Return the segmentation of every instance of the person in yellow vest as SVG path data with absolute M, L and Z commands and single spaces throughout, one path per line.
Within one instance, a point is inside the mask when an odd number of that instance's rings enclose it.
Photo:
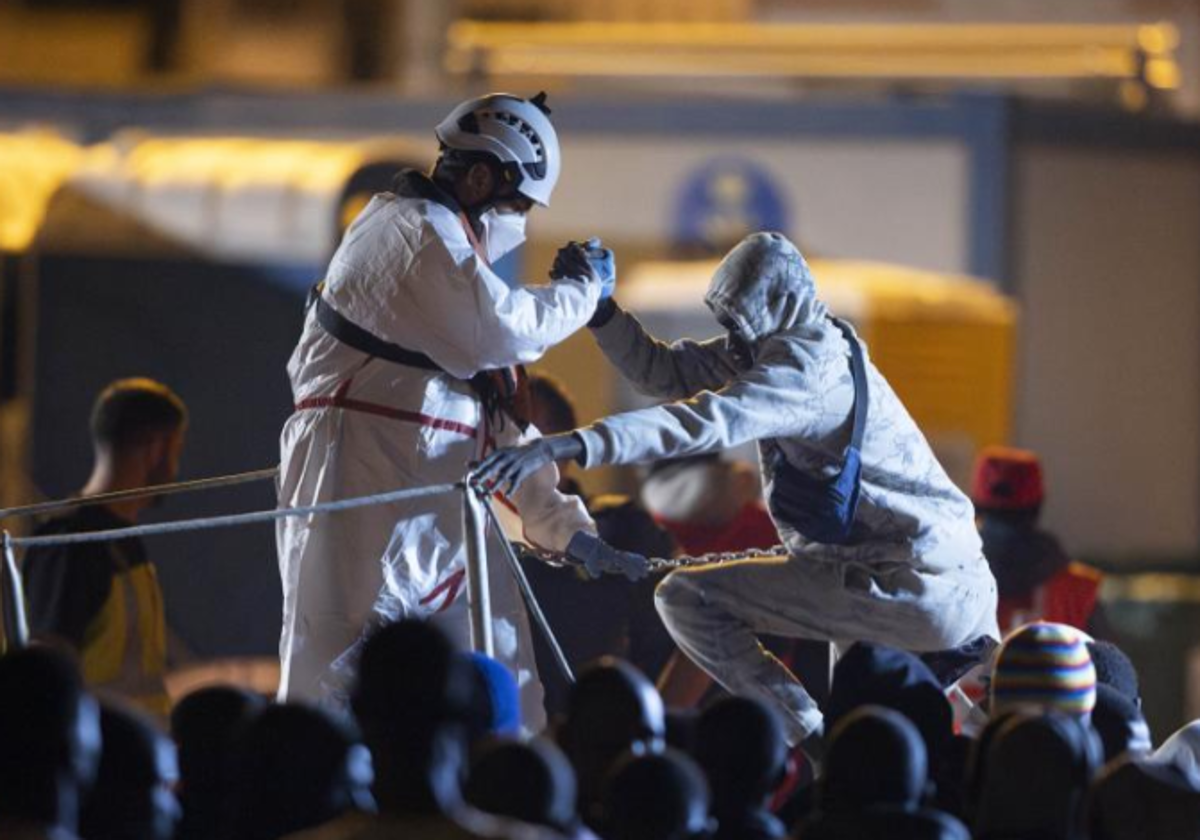
M 23 561 L 23 574 L 30 630 L 35 639 L 71 647 L 78 654 L 87 688 L 102 697 L 115 695 L 160 718 L 169 713 L 169 700 L 165 689 L 166 633 L 162 593 L 142 540 L 132 538 L 108 542 L 30 548 Z M 92 410 L 91 429 L 95 458 L 92 473 L 81 493 L 83 497 L 174 482 L 188 423 L 187 407 L 169 387 L 146 378 L 116 380 L 101 392 Z M 133 526 L 143 510 L 155 504 L 156 498 L 142 498 L 77 508 L 40 525 L 38 535 L 65 534 Z

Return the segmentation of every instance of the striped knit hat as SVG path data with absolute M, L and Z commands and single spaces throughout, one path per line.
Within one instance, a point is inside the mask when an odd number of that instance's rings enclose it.
M 1007 637 L 998 653 L 991 685 L 991 709 L 993 715 L 1014 709 L 1031 707 L 1078 716 L 1089 715 L 1096 703 L 1096 675 L 1086 644 L 1086 637 L 1076 629 L 1066 625 L 1047 622 L 1036 622 L 1020 627 Z

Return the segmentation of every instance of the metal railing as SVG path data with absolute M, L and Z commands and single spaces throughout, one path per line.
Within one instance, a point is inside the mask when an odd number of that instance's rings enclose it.
M 468 478 L 456 483 L 403 489 L 309 505 L 230 514 L 87 532 L 24 537 L 15 537 L 6 529 L 3 533 L 3 559 L 0 570 L 0 649 L 25 647 L 30 640 L 17 549 L 80 544 L 265 523 L 288 517 L 305 517 L 456 492 L 462 494 L 464 532 L 466 539 L 466 581 L 472 650 L 494 656 L 487 543 L 488 526 L 495 527 L 506 558 L 533 617 L 544 634 L 558 664 L 568 681 L 574 680 L 571 669 L 511 547 L 502 531 L 488 494 Z M 273 479 L 278 469 L 270 469 L 85 497 L 50 501 L 0 510 L 0 519 L 32 516 L 84 506 L 202 490 Z

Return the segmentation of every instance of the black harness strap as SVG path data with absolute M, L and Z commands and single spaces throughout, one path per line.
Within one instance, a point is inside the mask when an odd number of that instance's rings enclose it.
M 315 306 L 316 319 L 324 330 L 339 341 L 365 354 L 405 366 L 440 372 L 445 372 L 433 359 L 426 355 L 383 340 L 345 318 L 326 302 L 321 294 L 322 284 L 317 284 L 310 293 L 310 305 Z

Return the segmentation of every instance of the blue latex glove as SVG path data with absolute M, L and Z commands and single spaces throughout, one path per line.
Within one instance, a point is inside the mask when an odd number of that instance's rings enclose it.
M 607 249 L 603 247 L 599 238 L 593 237 L 583 244 L 588 261 L 601 281 L 601 300 L 611 298 L 615 290 L 616 278 L 615 257 L 611 249 Z
M 604 574 L 621 574 L 631 581 L 636 581 L 646 577 L 649 573 L 649 561 L 642 555 L 618 550 L 604 542 L 595 535 L 585 531 L 578 531 L 571 539 L 566 550 L 568 557 L 580 563 L 588 575 L 594 579 Z
M 551 278 L 556 279 L 564 277 L 584 277 L 601 282 L 601 301 L 612 297 L 616 283 L 615 260 L 612 250 L 604 249 L 599 238 L 593 238 L 584 243 L 572 241 L 558 251 L 550 273 Z

